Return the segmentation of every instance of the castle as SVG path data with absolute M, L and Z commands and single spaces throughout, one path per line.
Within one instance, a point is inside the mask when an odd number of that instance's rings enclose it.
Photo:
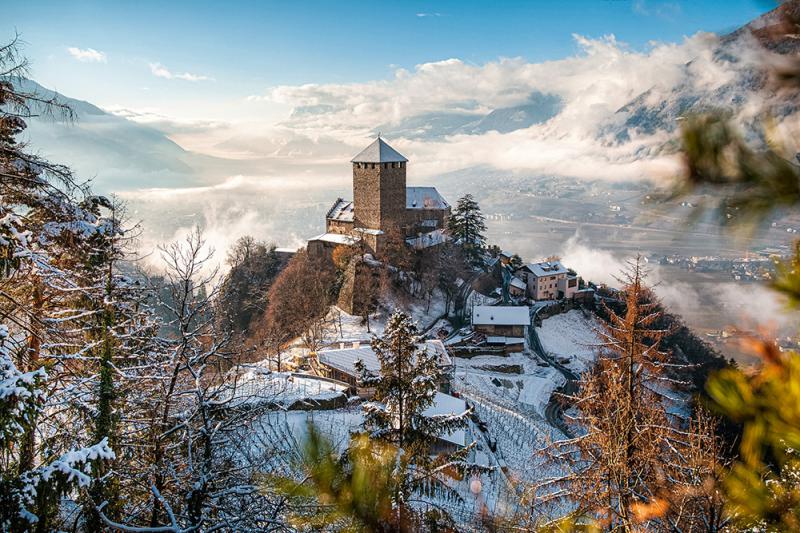
M 363 243 L 373 254 L 381 254 L 389 232 L 398 230 L 408 245 L 419 249 L 444 243 L 444 228 L 450 213 L 450 206 L 434 187 L 406 187 L 406 168 L 408 160 L 379 137 L 351 160 L 353 175 L 353 201 L 337 199 L 326 215 L 326 233 L 308 240 L 308 250 L 310 254 L 320 256 L 329 255 L 336 246 Z

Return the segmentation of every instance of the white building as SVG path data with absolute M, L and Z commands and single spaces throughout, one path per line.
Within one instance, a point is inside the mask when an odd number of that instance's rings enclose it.
M 566 298 L 572 298 L 578 289 L 578 281 L 577 276 L 573 274 L 558 261 L 546 261 L 538 263 L 528 263 L 516 271 L 515 275 L 526 283 L 528 296 L 534 300 L 550 300 Z

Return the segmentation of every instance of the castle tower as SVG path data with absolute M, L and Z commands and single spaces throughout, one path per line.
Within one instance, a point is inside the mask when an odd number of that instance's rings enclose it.
M 375 141 L 352 159 L 353 175 L 354 228 L 385 231 L 393 225 L 403 227 L 405 223 L 406 199 L 406 167 L 407 159 L 378 137 Z

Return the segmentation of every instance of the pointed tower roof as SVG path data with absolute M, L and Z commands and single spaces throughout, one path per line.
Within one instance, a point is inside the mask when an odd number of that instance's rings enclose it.
M 405 162 L 409 161 L 404 156 L 395 150 L 379 137 L 350 161 L 354 163 L 378 163 Z

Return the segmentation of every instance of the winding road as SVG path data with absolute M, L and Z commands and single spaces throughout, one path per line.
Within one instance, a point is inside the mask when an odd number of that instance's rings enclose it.
M 565 422 L 563 418 L 563 404 L 560 396 L 572 396 L 578 392 L 579 375 L 567 368 L 545 351 L 536 331 L 536 316 L 541 308 L 533 308 L 531 311 L 531 324 L 529 330 L 529 344 L 532 350 L 540 357 L 546 361 L 564 376 L 566 380 L 565 384 L 558 388 L 551 396 L 545 410 L 545 418 L 550 424 L 558 429 L 568 438 L 574 438 L 574 435 Z

